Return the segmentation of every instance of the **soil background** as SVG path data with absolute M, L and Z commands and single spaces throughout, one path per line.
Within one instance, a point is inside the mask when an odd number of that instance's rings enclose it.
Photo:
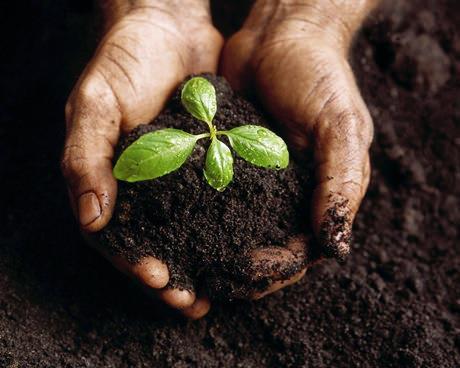
M 460 360 L 460 249 L 459 238 L 460 208 L 460 146 L 460 6 L 456 0 L 385 1 L 380 9 L 370 18 L 357 39 L 351 59 L 362 91 L 375 122 L 376 131 L 372 151 L 373 174 L 369 191 L 356 222 L 353 252 L 344 266 L 328 261 L 311 269 L 302 282 L 260 301 L 215 305 L 208 317 L 194 323 L 177 318 L 176 314 L 147 299 L 105 261 L 84 245 L 68 206 L 65 187 L 58 165 L 64 134 L 63 108 L 67 95 L 97 43 L 98 18 L 90 1 L 21 1 L 21 9 L 13 9 L 13 1 L 1 4 L 0 120 L 0 367 L 403 367 L 458 367 Z M 214 2 L 215 19 L 227 35 L 238 27 L 247 9 L 247 2 Z

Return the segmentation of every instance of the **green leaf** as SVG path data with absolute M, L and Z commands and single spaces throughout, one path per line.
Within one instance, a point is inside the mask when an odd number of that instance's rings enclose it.
M 182 90 L 181 95 L 182 103 L 189 113 L 199 120 L 203 121 L 209 124 L 211 124 L 217 109 L 216 93 L 213 85 L 207 80 L 201 77 L 195 77 L 186 82 Z
M 229 139 L 231 145 L 240 156 L 247 161 L 257 166 L 276 169 L 287 168 L 289 161 L 289 153 L 286 145 L 282 138 L 266 128 L 254 125 L 244 125 L 233 129 L 224 133 Z
M 135 182 L 157 178 L 178 169 L 186 160 L 190 156 L 199 137 L 192 135 L 181 130 L 167 128 L 149 133 L 142 136 L 128 147 L 120 156 L 113 170 L 114 178 L 130 182 Z
M 211 143 L 206 156 L 204 175 L 208 183 L 214 188 L 219 191 L 223 191 L 233 178 L 233 157 L 230 150 L 227 145 L 216 138 L 214 138 Z

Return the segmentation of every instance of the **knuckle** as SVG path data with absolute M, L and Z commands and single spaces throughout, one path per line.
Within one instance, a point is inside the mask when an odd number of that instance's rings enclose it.
M 119 123 L 121 119 L 121 110 L 112 88 L 105 82 L 94 76 L 91 76 L 78 85 L 67 102 L 65 108 L 67 127 L 74 125 L 80 130 L 84 130 L 88 127 L 92 129 L 95 125 L 96 120 L 100 127 L 111 129 L 115 127 L 114 123 Z M 101 124 L 106 122 L 107 125 Z
M 72 120 L 82 114 L 86 114 L 92 111 L 96 111 L 99 105 L 103 102 L 98 96 L 98 83 L 92 78 L 86 78 L 83 82 L 75 87 L 67 101 L 65 107 L 65 115 L 66 121 L 68 125 L 72 124 Z
M 97 77 L 93 76 L 82 82 L 75 94 L 75 100 L 74 107 L 81 111 L 87 111 L 93 113 L 106 115 L 114 112 L 114 107 L 119 110 L 118 102 L 115 96 L 115 94 L 111 86 L 105 81 Z
M 342 194 L 348 198 L 354 199 L 354 201 L 352 202 L 360 201 L 362 196 L 362 184 L 360 181 L 354 180 L 347 180 L 349 181 L 345 181 L 342 185 L 342 191 L 341 189 Z
M 353 110 L 344 110 L 340 112 L 339 111 L 336 122 L 337 128 L 341 133 L 351 134 L 358 137 L 361 137 L 363 132 L 366 133 L 369 125 L 363 114 L 357 111 Z
M 332 119 L 329 119 L 329 124 L 326 125 L 323 134 L 331 138 L 354 146 L 358 151 L 366 151 L 368 150 L 373 139 L 373 125 L 372 120 L 367 112 L 362 112 L 356 109 L 343 109 L 338 111 Z
M 98 91 L 99 83 L 95 82 L 91 79 L 89 80 L 84 82 L 79 88 L 77 92 L 77 100 L 78 100 L 80 104 L 85 104 L 83 105 L 89 106 L 93 105 L 99 98 L 100 93 Z
M 85 172 L 87 165 L 86 159 L 80 147 L 71 145 L 65 147 L 60 163 L 61 171 L 64 177 L 68 180 L 72 180 L 76 177 L 83 174 Z

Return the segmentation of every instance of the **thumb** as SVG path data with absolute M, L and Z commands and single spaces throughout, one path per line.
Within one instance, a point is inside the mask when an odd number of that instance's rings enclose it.
M 233 35 L 226 43 L 222 53 L 220 64 L 220 72 L 229 82 L 233 89 L 241 93 L 247 93 L 253 83 L 253 74 L 250 62 L 257 39 L 255 33 L 247 29 L 242 29 Z
M 364 106 L 364 110 L 346 110 L 336 114 L 329 114 L 330 119 L 336 123 L 319 123 L 315 131 L 316 140 L 315 145 L 316 177 L 317 185 L 314 192 L 312 210 L 313 228 L 325 256 L 332 257 L 342 260 L 348 255 L 352 238 L 351 234 L 352 224 L 368 185 L 370 176 L 370 167 L 368 150 L 372 137 L 372 123 L 369 115 Z
M 115 145 L 119 136 L 121 115 L 115 96 L 108 85 L 104 81 L 92 78 L 82 82 L 73 93 L 66 106 L 66 115 L 67 131 L 61 166 L 64 176 L 68 182 L 71 204 L 82 229 L 91 232 L 99 231 L 107 224 L 111 217 L 113 211 L 116 195 L 116 181 L 112 174 L 112 159 Z

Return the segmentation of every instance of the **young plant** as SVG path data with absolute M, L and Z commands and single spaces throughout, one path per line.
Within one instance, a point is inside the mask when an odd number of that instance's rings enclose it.
M 289 154 L 285 142 L 278 136 L 271 131 L 263 127 L 255 125 L 242 125 L 228 131 L 219 131 L 213 123 L 214 117 L 217 109 L 216 93 L 213 84 L 201 77 L 194 77 L 185 84 L 181 92 L 181 100 L 183 105 L 192 116 L 208 125 L 209 132 L 193 135 L 181 130 L 169 128 L 155 131 L 145 134 L 129 146 L 120 156 L 113 170 L 115 178 L 130 182 L 134 182 L 158 178 L 180 168 L 192 153 L 197 141 L 208 137 L 211 141 L 206 155 L 204 175 L 209 185 L 219 191 L 223 191 L 231 181 L 233 177 L 233 156 L 228 146 L 217 137 L 226 135 L 230 144 L 237 154 L 247 161 L 256 166 L 273 169 L 287 168 L 289 161 Z

